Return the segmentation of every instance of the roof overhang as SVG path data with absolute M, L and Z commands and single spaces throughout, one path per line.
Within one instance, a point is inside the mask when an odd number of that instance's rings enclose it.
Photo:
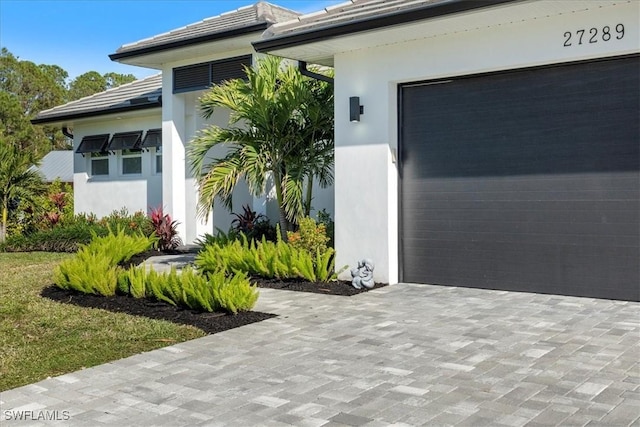
M 61 114 L 40 119 L 32 119 L 30 123 L 40 125 L 70 126 L 79 120 L 96 118 L 112 120 L 122 118 L 121 115 L 125 114 L 129 117 L 142 116 L 148 115 L 152 109 L 160 109 L 162 104 L 160 100 L 156 102 L 138 105 L 132 105 L 106 109 L 99 109 L 74 113 Z
M 117 52 L 109 55 L 110 59 L 121 63 L 155 69 L 162 69 L 164 63 L 176 62 L 202 56 L 244 49 L 251 45 L 268 27 L 269 23 L 263 22 L 254 25 L 194 38 L 176 41 L 168 43 Z
M 569 13 L 590 9 L 596 9 L 618 3 L 613 0 L 537 1 L 533 0 L 453 0 L 426 5 L 422 8 L 397 13 L 299 32 L 285 33 L 253 43 L 255 51 L 322 65 L 333 66 L 334 55 L 339 53 L 436 37 L 441 35 L 506 24 L 519 21 Z

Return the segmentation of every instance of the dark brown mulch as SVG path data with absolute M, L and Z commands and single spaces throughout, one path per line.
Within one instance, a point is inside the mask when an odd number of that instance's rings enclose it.
M 42 290 L 41 295 L 55 301 L 85 307 L 104 309 L 113 312 L 119 312 L 156 319 L 166 320 L 174 323 L 193 326 L 202 330 L 206 333 L 212 334 L 268 319 L 277 316 L 273 314 L 252 311 L 248 312 L 240 312 L 235 315 L 220 313 L 197 312 L 192 310 L 175 307 L 165 303 L 144 298 L 138 299 L 132 297 L 119 295 L 107 297 L 64 290 L 52 285 Z
M 310 282 L 298 279 L 266 279 L 258 277 L 254 277 L 250 280 L 258 285 L 258 287 L 263 288 L 280 289 L 294 291 L 316 293 L 341 296 L 352 296 L 369 291 L 366 289 L 357 289 L 353 287 L 349 281 L 338 281 L 326 283 L 320 283 Z M 377 283 L 373 289 L 375 289 L 388 285 L 386 284 L 380 284 Z
M 138 299 L 128 296 L 118 295 L 111 297 L 100 296 L 65 290 L 52 285 L 41 291 L 41 296 L 55 301 L 84 307 L 104 309 L 113 312 L 120 312 L 138 316 L 169 321 L 174 323 L 194 326 L 209 334 L 213 334 L 267 319 L 277 316 L 273 314 L 252 311 L 235 314 L 200 312 L 188 309 L 172 306 L 166 303 L 145 298 Z M 296 279 L 266 279 L 254 276 L 251 281 L 261 288 L 265 288 L 343 296 L 350 296 L 366 292 L 366 289 L 354 289 L 349 281 L 338 281 L 326 283 L 317 283 Z M 127 262 L 120 265 L 127 268 L 132 265 L 138 265 L 147 259 L 153 256 L 185 254 L 184 251 L 160 251 L 151 250 L 134 256 Z M 374 289 L 387 285 L 385 284 L 376 284 Z

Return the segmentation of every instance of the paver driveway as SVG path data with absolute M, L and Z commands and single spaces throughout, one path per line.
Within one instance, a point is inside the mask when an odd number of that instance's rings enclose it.
M 285 425 L 308 426 L 333 425 L 507 425 L 640 425 L 640 303 L 420 285 L 396 285 L 349 298 L 263 289 L 257 309 L 280 314 L 276 318 L 5 392 L 1 395 L 3 426 L 27 424 L 6 420 L 9 410 L 69 411 L 68 425 Z

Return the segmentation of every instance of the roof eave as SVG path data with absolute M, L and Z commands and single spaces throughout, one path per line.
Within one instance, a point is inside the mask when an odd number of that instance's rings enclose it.
M 252 43 L 255 50 L 260 53 L 265 53 L 275 50 L 289 48 L 330 39 L 351 34 L 397 25 L 463 12 L 525 0 L 454 0 L 447 2 L 430 4 L 418 9 L 413 9 L 377 17 L 363 19 L 288 35 L 284 35 L 258 41 Z
M 80 112 L 76 113 L 64 114 L 41 118 L 35 118 L 31 120 L 31 123 L 35 125 L 40 124 L 44 124 L 64 122 L 72 120 L 99 116 L 119 113 L 149 109 L 162 107 L 161 101 L 151 103 L 147 104 L 131 105 L 115 108 L 96 110 Z
M 160 52 L 171 50 L 183 47 L 221 40 L 244 35 L 255 32 L 266 30 L 271 24 L 265 21 L 260 23 L 230 30 L 172 42 L 157 45 L 149 46 L 122 52 L 118 52 L 108 55 L 112 61 L 117 61 L 124 59 Z

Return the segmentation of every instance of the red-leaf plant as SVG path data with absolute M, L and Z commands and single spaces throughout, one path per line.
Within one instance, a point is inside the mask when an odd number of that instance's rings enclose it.
M 151 210 L 150 211 L 149 216 L 154 229 L 155 234 L 158 239 L 158 250 L 162 251 L 167 250 L 175 249 L 183 243 L 177 234 L 177 229 L 178 221 L 172 220 L 169 214 L 164 214 L 162 206 Z

